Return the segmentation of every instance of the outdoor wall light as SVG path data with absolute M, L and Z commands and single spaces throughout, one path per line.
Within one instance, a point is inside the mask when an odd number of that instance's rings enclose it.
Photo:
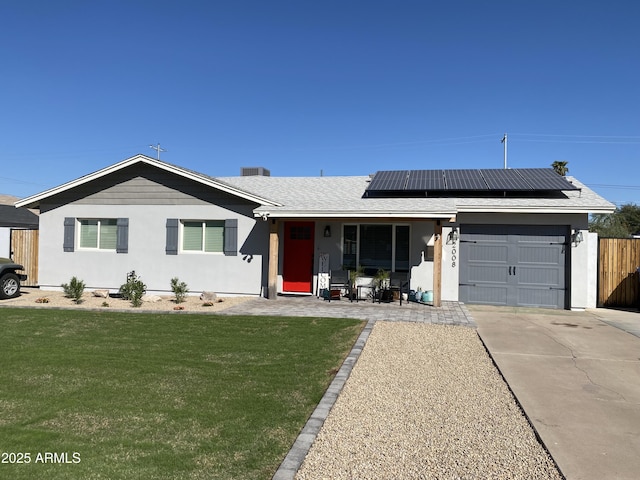
M 330 225 L 326 225 L 324 229 L 324 237 L 331 237 L 331 229 Z
M 583 235 L 582 231 L 578 230 L 574 230 L 574 231 L 572 235 L 572 244 L 573 242 L 576 246 L 579 244 L 583 241 Z
M 447 239 L 447 243 L 455 243 L 458 241 L 459 237 L 459 233 L 457 227 L 453 227 L 450 233 L 448 234 Z

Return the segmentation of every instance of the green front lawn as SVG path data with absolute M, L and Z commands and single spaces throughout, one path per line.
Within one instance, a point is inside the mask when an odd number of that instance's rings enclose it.
M 0 319 L 0 478 L 24 479 L 45 478 L 49 479 L 184 478 L 192 479 L 271 478 L 365 324 L 361 321 L 341 319 L 120 313 L 65 310 L 1 308 Z

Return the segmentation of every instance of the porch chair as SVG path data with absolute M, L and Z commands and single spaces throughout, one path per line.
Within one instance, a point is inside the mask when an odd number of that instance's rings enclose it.
M 348 271 L 344 270 L 331 270 L 330 272 L 329 285 L 329 289 L 328 299 L 330 302 L 333 296 L 333 291 L 337 290 L 339 291 L 338 298 L 339 300 L 342 290 L 345 289 L 348 294 L 351 300 L 351 290 Z
M 402 305 L 403 293 L 409 293 L 409 282 L 408 273 L 392 272 L 390 276 L 390 284 L 389 288 L 392 292 L 397 291 L 399 292 L 400 306 Z

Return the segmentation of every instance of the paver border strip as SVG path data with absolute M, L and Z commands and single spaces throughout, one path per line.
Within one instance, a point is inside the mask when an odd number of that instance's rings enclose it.
M 349 354 L 344 361 L 341 367 L 298 436 L 290 450 L 272 478 L 272 480 L 293 480 L 309 451 L 345 384 L 363 349 L 376 321 L 370 319 L 360 334 Z

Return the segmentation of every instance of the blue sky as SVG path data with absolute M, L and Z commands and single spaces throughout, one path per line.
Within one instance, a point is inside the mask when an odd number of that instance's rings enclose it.
M 502 135 L 508 133 L 508 167 L 548 167 L 555 160 L 569 161 L 569 172 L 614 203 L 640 202 L 640 4 L 636 0 L 588 1 L 336 1 L 230 1 L 135 1 L 0 1 L 0 166 L 0 193 L 26 197 L 140 153 L 156 156 L 149 145 L 161 143 L 163 160 L 214 176 L 238 175 L 241 166 L 265 166 L 276 176 L 362 175 L 380 170 L 446 168 L 503 168 Z

